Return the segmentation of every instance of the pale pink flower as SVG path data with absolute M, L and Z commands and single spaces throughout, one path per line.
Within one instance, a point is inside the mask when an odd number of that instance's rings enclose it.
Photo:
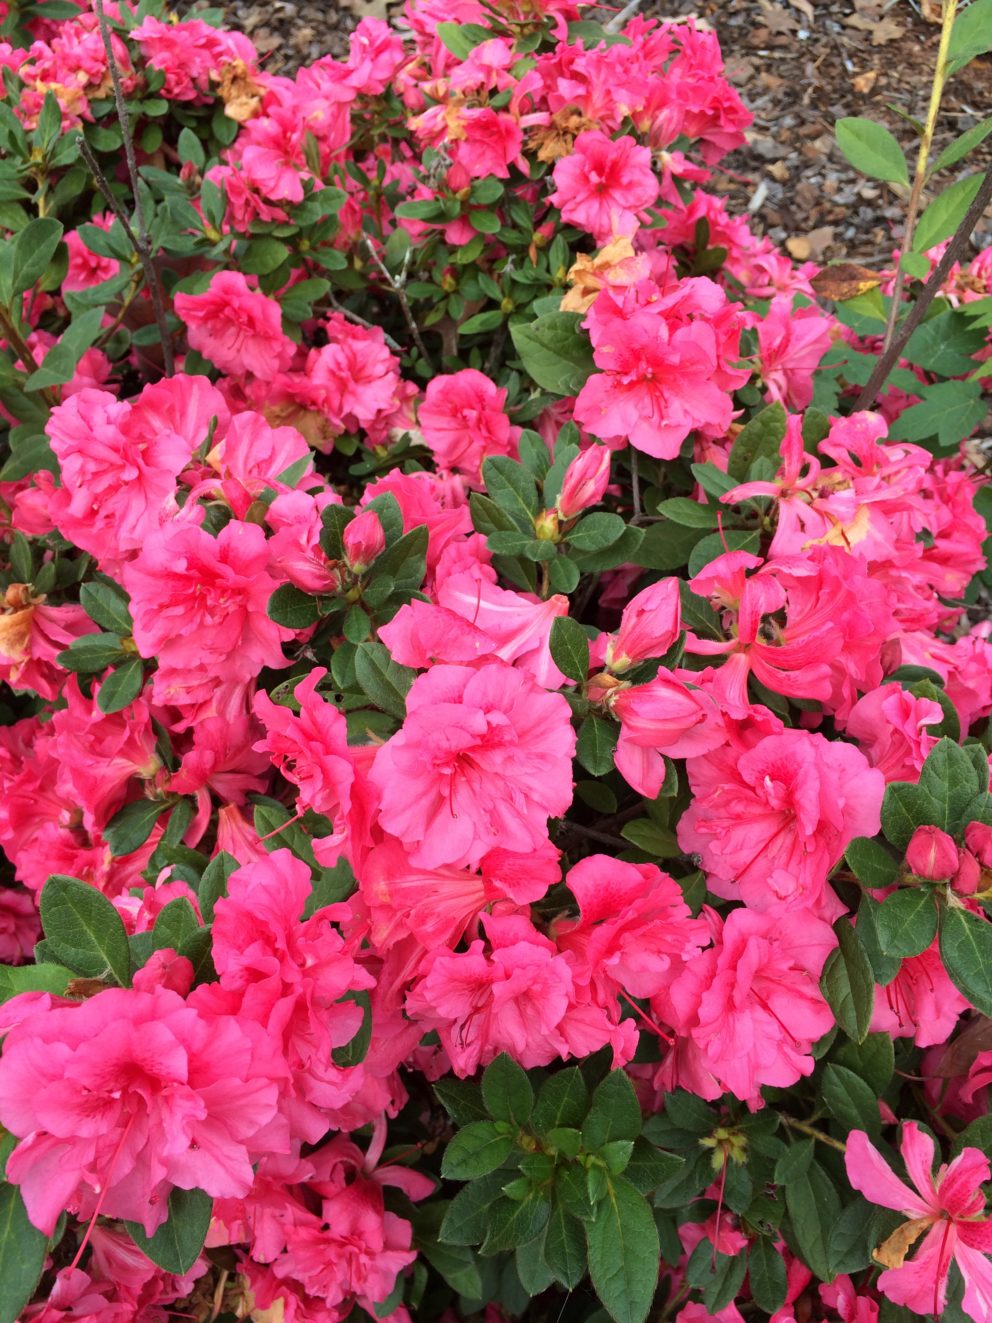
M 565 813 L 572 796 L 571 758 L 576 744 L 567 702 L 559 695 L 546 693 L 525 673 L 502 662 L 489 662 L 477 668 L 439 665 L 417 679 L 408 693 L 405 725 L 376 753 L 371 774 L 383 797 L 378 819 L 382 827 L 404 843 L 414 863 L 428 867 L 450 864 L 474 866 L 496 846 L 519 852 L 540 847 L 547 838 L 547 818 Z
M 948 1272 L 953 1261 L 964 1279 L 963 1311 L 977 1323 L 986 1323 L 992 1314 L 992 1264 L 987 1256 L 992 1253 L 992 1221 L 985 1215 L 985 1195 L 980 1186 L 991 1178 L 988 1158 L 978 1149 L 966 1146 L 950 1164 L 941 1164 L 934 1174 L 935 1141 L 912 1120 L 903 1125 L 900 1150 L 913 1189 L 898 1178 L 864 1132 L 855 1129 L 848 1136 L 845 1157 L 847 1176 L 853 1187 L 872 1203 L 904 1214 L 908 1219 L 875 1252 L 875 1259 L 887 1269 L 878 1277 L 878 1287 L 888 1299 L 919 1314 L 940 1316 L 946 1304 Z M 908 1251 L 924 1232 L 925 1237 L 913 1259 L 907 1261 Z

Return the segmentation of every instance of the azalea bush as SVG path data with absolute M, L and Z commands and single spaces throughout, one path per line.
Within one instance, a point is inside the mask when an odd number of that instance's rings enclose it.
M 952 178 L 886 272 L 796 265 L 726 208 L 720 163 L 750 124 L 709 29 L 558 0 L 408 0 L 400 22 L 360 21 L 345 61 L 324 58 L 288 77 L 266 73 L 250 41 L 208 12 L 179 19 L 157 0 L 1 5 L 0 196 L 0 403 L 7 436 L 0 475 L 0 841 L 7 861 L 0 899 L 0 1321 L 329 1323 L 364 1319 L 876 1323 L 917 1315 L 986 1323 L 992 1315 L 992 1222 L 986 1214 L 992 1073 L 992 673 L 984 423 L 992 284 L 990 253 L 939 265 L 979 186 Z M 840 138 L 855 165 L 909 184 L 901 144 L 846 120 Z M 861 397 L 899 317 L 936 269 L 940 289 L 868 404 Z M 957 165 L 982 134 L 973 131 L 919 183 Z

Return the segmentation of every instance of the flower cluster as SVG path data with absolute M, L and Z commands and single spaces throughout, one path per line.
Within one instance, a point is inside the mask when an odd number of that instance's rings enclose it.
M 816 267 L 797 266 L 725 208 L 715 178 L 750 121 L 704 23 L 610 16 L 576 0 L 407 0 L 400 25 L 362 18 L 345 60 L 323 58 L 289 76 L 267 73 L 249 39 L 148 1 L 79 0 L 4 18 L 0 115 L 0 408 L 7 435 L 0 477 L 0 959 L 0 1111 L 6 1172 L 0 1195 L 26 1285 L 12 1307 L 27 1322 L 256 1318 L 294 1323 L 524 1316 L 532 1297 L 593 1286 L 551 1309 L 643 1323 L 651 1306 L 680 1323 L 878 1319 L 882 1299 L 926 1316 L 952 1304 L 975 1323 L 992 1316 L 992 1231 L 981 1189 L 992 1082 L 992 840 L 988 486 L 974 445 L 992 273 L 987 253 L 951 273 L 941 306 L 870 410 L 856 400 L 881 329 L 863 309 L 816 303 Z M 122 201 L 134 189 L 155 259 L 134 251 Z M 138 174 L 130 177 L 114 86 L 128 102 Z M 949 423 L 931 404 L 948 387 L 965 401 Z M 888 1168 L 898 1125 L 911 1189 Z

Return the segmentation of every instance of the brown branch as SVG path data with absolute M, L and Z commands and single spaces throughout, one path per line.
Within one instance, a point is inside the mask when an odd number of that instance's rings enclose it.
M 116 111 L 122 134 L 126 162 L 134 200 L 138 231 L 136 235 L 95 161 L 94 156 L 80 134 L 80 150 L 93 174 L 98 186 L 125 229 L 126 234 L 141 262 L 150 296 L 162 346 L 165 376 L 171 376 L 175 368 L 162 287 L 153 259 L 153 252 L 140 193 L 138 170 L 128 112 L 103 0 L 93 0 L 113 86 Z
M 912 334 L 921 323 L 928 308 L 945 281 L 992 198 L 992 167 L 986 174 L 968 211 L 950 240 L 943 256 L 930 276 L 909 313 L 899 327 L 887 349 L 881 355 L 869 379 L 856 401 L 855 411 L 870 408 Z
M 378 253 L 372 240 L 366 236 L 365 245 L 372 260 L 386 281 L 388 286 L 397 297 L 406 323 L 415 344 L 427 366 L 433 369 L 433 365 L 412 312 L 406 293 L 405 286 L 413 249 L 408 250 L 402 271 L 399 277 L 394 277 Z

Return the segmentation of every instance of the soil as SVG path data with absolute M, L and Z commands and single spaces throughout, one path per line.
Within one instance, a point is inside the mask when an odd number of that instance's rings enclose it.
M 939 35 L 941 0 L 647 0 L 641 12 L 671 17 L 695 14 L 718 31 L 729 75 L 754 115 L 748 147 L 727 158 L 711 187 L 732 197 L 735 210 L 748 210 L 754 229 L 785 245 L 796 260 L 848 260 L 883 266 L 888 262 L 905 212 L 905 190 L 858 176 L 834 144 L 833 125 L 843 116 L 864 116 L 884 122 L 908 148 L 916 132 L 904 117 L 925 118 Z M 285 73 L 324 54 L 345 55 L 350 31 L 362 16 L 389 17 L 403 7 L 392 0 L 265 0 L 231 0 L 225 7 L 228 22 L 250 35 L 272 71 Z M 992 56 L 973 61 L 949 83 L 942 106 L 938 148 L 992 113 Z M 992 137 L 956 168 L 962 174 L 992 165 Z M 976 250 L 992 243 L 992 211 L 972 238 Z

